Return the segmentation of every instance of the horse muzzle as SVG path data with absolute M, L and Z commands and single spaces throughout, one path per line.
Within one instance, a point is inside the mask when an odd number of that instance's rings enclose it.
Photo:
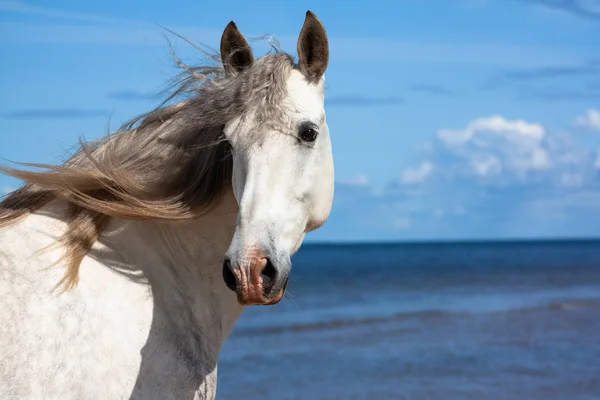
M 236 293 L 238 301 L 241 305 L 272 305 L 276 304 L 283 298 L 288 283 L 289 273 L 291 269 L 291 262 L 288 257 L 275 257 L 277 258 L 266 257 L 262 251 L 250 251 L 242 257 L 226 257 L 223 263 L 223 278 L 227 287 Z

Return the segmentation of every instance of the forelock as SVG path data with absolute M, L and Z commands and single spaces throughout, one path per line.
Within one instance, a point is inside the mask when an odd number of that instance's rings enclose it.
M 287 85 L 288 79 L 295 65 L 291 56 L 285 53 L 268 54 L 257 60 L 253 66 L 244 72 L 230 78 L 222 88 L 223 93 L 225 93 L 229 103 L 228 110 L 222 114 L 228 119 L 225 123 L 235 120 L 244 125 L 260 126 L 267 129 L 281 129 L 289 123 L 287 115 L 288 110 L 284 109 L 283 105 L 287 92 Z

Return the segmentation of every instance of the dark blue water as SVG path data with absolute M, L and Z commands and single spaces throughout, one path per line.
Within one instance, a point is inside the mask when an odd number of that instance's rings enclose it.
M 248 308 L 224 347 L 219 364 L 219 383 L 217 399 L 489 399 L 600 400 L 600 241 L 565 242 L 372 245 L 304 246 L 294 258 L 292 277 L 286 298 L 277 306 Z

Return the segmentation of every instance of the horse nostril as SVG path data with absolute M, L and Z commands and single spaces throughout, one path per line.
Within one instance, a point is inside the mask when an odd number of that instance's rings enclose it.
M 225 259 L 223 263 L 222 275 L 225 283 L 228 288 L 233 291 L 236 291 L 236 285 L 237 287 L 235 275 L 233 273 L 231 267 L 231 262 L 229 259 Z
M 263 292 L 266 296 L 269 294 L 276 282 L 277 277 L 278 273 L 275 267 L 269 258 L 267 262 L 261 273 Z

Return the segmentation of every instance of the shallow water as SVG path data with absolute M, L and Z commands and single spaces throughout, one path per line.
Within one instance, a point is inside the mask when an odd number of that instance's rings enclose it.
M 306 246 L 294 257 L 293 278 L 285 300 L 277 306 L 250 308 L 245 312 L 225 346 L 219 364 L 219 383 L 217 399 L 491 399 L 522 399 L 575 400 L 600 399 L 600 242 L 570 242 L 518 243 L 507 243 L 400 245 Z

